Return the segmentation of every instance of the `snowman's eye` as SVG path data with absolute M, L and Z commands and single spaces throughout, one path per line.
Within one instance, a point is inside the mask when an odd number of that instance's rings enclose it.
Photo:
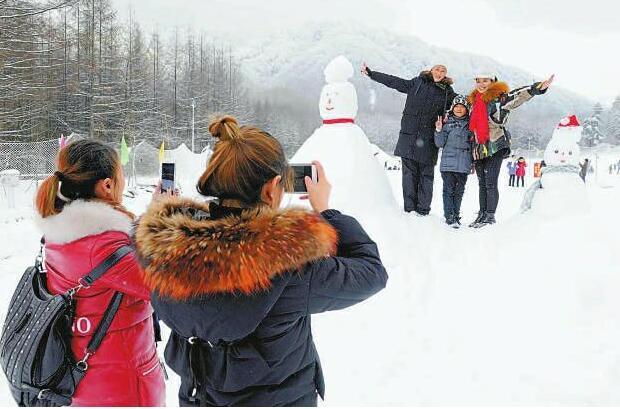
M 569 151 L 569 155 L 572 155 L 572 151 Z
M 558 152 L 559 154 L 559 150 L 555 150 L 556 155 Z

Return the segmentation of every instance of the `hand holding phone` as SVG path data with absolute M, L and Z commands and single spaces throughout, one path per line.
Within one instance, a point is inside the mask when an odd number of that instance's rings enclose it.
M 316 212 L 322 212 L 325 210 L 329 209 L 329 200 L 331 192 L 331 185 L 326 177 L 324 169 L 320 162 L 314 160 L 312 164 L 316 167 L 317 181 L 313 180 L 309 177 L 305 177 L 306 190 L 309 194 L 301 196 L 301 200 L 309 200 L 312 207 Z
M 168 192 L 175 192 L 175 163 L 162 163 L 161 172 L 161 193 Z
M 298 164 L 292 164 L 290 165 L 293 170 L 294 175 L 294 179 L 293 194 L 303 194 L 308 193 L 305 180 L 306 177 L 310 177 L 312 181 L 316 182 L 318 181 L 317 176 L 318 178 L 317 170 L 316 166 L 310 163 Z

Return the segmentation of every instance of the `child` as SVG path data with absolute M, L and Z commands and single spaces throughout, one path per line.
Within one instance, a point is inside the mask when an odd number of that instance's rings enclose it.
M 516 172 L 517 182 L 516 186 L 519 187 L 519 181 L 521 181 L 521 186 L 524 187 L 524 183 L 525 169 L 527 165 L 524 158 L 520 156 L 517 162 L 517 167 Z
M 511 160 L 507 162 L 507 167 L 509 175 L 509 186 L 515 187 L 515 180 L 517 168 L 518 167 L 517 163 L 512 160 Z M 514 160 L 514 155 L 510 158 Z
M 436 120 L 434 140 L 437 147 L 442 148 L 440 168 L 443 181 L 443 196 L 444 214 L 447 224 L 454 228 L 460 228 L 460 208 L 467 178 L 470 173 L 472 164 L 471 141 L 472 133 L 469 129 L 469 104 L 465 96 L 457 95 L 454 99 L 444 125 L 441 116 Z

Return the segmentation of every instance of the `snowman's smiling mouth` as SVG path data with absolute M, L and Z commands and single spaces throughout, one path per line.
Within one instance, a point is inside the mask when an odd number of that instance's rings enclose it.
M 328 111 L 330 111 L 334 109 L 334 107 L 332 106 L 326 106 L 325 110 L 326 109 Z

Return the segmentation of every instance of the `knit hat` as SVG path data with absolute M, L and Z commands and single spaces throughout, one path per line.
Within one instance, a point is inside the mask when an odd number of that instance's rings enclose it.
M 458 104 L 462 105 L 467 109 L 468 113 L 470 112 L 471 108 L 467 97 L 459 94 L 455 96 L 452 103 L 450 107 L 450 112 L 452 112 L 453 108 Z

